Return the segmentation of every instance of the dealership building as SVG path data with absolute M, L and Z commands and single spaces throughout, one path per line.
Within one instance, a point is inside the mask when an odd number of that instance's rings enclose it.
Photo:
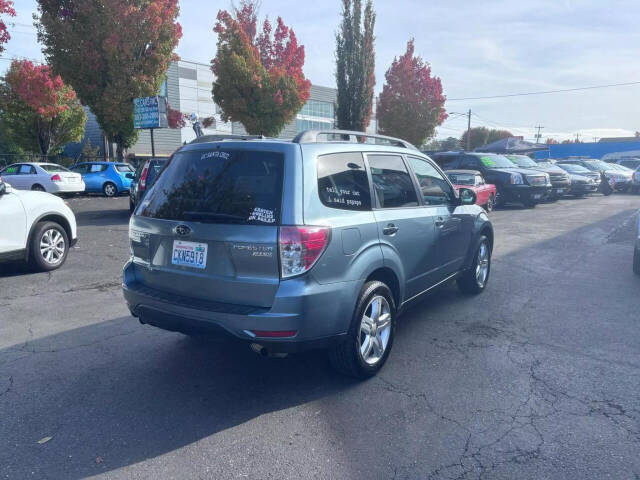
M 209 65 L 182 60 L 171 63 L 167 76 L 158 95 L 165 96 L 171 108 L 188 115 L 197 114 L 200 119 L 215 117 L 215 124 L 210 128 L 203 129 L 205 134 L 246 134 L 241 124 L 222 121 L 219 108 L 212 99 L 212 87 L 214 76 Z M 335 125 L 335 117 L 336 89 L 312 85 L 309 99 L 293 121 L 286 125 L 279 138 L 292 139 L 298 132 L 309 129 L 333 129 Z M 180 129 L 154 129 L 154 143 L 156 156 L 168 156 L 183 144 L 194 139 L 195 135 L 192 125 L 188 125 Z M 84 144 L 88 141 L 94 146 L 103 146 L 102 133 L 93 115 L 89 111 L 85 137 L 82 143 L 69 145 L 65 150 L 65 155 L 74 157 L 78 156 Z M 141 130 L 138 142 L 128 150 L 128 154 L 137 157 L 147 157 L 151 155 L 151 138 L 148 130 Z M 110 150 L 114 152 L 114 147 L 110 145 Z

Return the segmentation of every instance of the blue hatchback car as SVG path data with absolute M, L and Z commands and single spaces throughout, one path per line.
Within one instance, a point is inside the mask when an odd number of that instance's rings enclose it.
M 128 192 L 135 172 L 132 166 L 126 163 L 102 162 L 85 162 L 78 164 L 71 168 L 72 171 L 81 174 L 85 183 L 86 187 L 85 191 L 92 193 L 102 193 L 108 197 L 113 197 L 122 193 Z

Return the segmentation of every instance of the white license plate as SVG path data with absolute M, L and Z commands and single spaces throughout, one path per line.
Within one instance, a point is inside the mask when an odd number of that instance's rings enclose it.
M 80 180 L 76 177 L 69 177 L 68 179 L 69 183 L 78 183 L 79 181 Z
M 558 188 L 557 193 L 560 194 L 564 193 L 564 189 L 559 189 Z
M 534 200 L 536 200 L 540 199 L 542 195 L 540 194 L 534 194 L 533 197 Z
M 175 265 L 186 266 L 201 269 L 206 269 L 207 253 L 207 244 L 203 243 L 181 241 L 179 240 L 173 240 L 172 264 Z

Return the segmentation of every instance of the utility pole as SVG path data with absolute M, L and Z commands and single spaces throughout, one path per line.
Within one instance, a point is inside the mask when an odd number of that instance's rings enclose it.
M 537 133 L 535 137 L 536 137 L 536 144 L 539 144 L 541 139 L 541 132 L 540 134 L 541 129 L 546 128 L 543 126 L 537 126 Z
M 575 143 L 579 143 L 579 137 L 582 136 L 578 133 L 574 134 L 576 135 Z
M 471 141 L 470 137 L 471 133 L 471 109 L 469 109 L 468 114 L 468 126 L 466 142 L 466 151 L 470 151 L 470 147 Z

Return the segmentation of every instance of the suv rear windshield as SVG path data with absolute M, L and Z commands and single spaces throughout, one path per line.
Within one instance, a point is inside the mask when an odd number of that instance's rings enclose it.
M 171 220 L 188 220 L 206 223 L 227 223 L 260 225 L 279 224 L 281 211 L 284 159 L 282 153 L 215 149 L 208 151 L 202 150 L 178 153 L 172 158 L 140 207 L 138 214 L 147 217 Z

